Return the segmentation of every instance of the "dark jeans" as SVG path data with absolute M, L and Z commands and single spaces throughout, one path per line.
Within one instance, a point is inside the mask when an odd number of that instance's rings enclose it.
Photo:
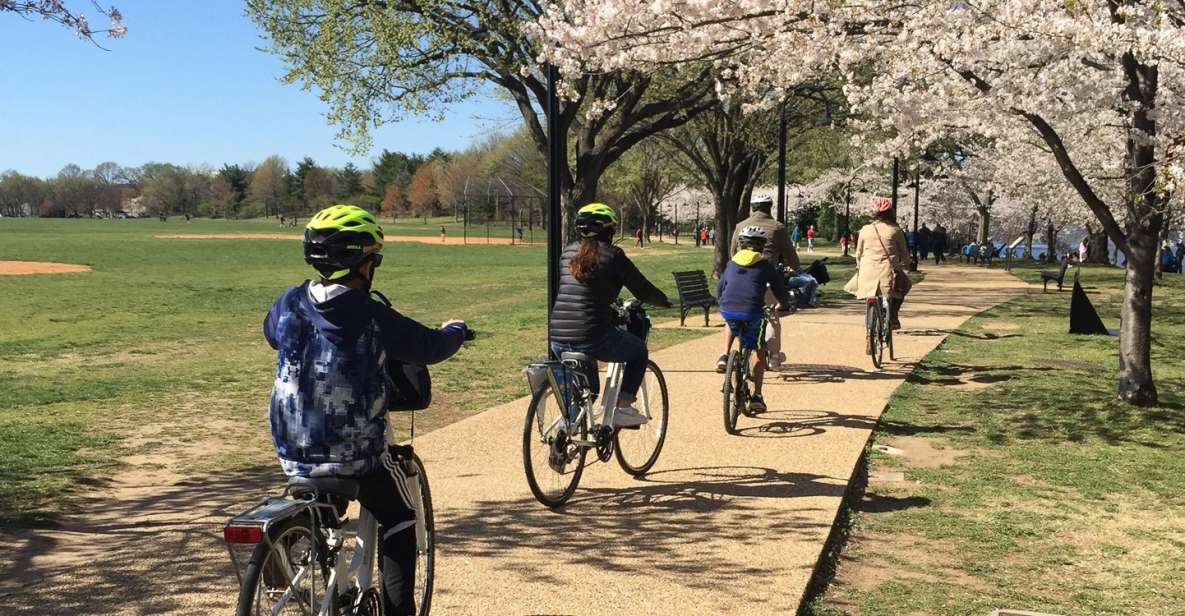
M 633 402 L 643 379 L 648 358 L 648 351 L 644 341 L 636 336 L 616 328 L 611 328 L 603 337 L 597 340 L 584 342 L 553 342 L 552 350 L 558 360 L 561 351 L 571 351 L 585 353 L 600 361 L 615 362 L 624 362 L 624 369 L 619 400 Z M 599 378 L 594 373 L 590 379 L 594 393 L 599 393 Z
M 414 596 L 416 558 L 415 511 L 402 495 L 405 483 L 405 477 L 401 468 L 394 464 L 394 456 L 384 456 L 384 466 L 358 479 L 360 486 L 358 501 L 379 522 L 379 543 L 381 550 L 379 564 L 382 580 L 384 614 L 399 616 L 416 614 Z M 392 463 L 392 468 L 387 467 L 388 460 Z

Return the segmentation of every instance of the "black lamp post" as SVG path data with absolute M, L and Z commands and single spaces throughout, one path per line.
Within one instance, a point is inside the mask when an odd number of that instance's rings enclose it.
M 843 256 L 849 256 L 849 251 L 850 239 L 846 239 L 850 232 L 850 210 L 852 198 L 852 184 L 849 183 L 845 201 L 845 212 L 842 238 L 844 238 L 843 247 Z
M 912 256 L 910 266 L 910 271 L 918 272 L 919 260 L 919 237 L 918 233 L 919 219 L 920 179 L 920 164 L 915 170 L 914 187 L 914 206 Z
M 786 142 L 787 124 L 785 110 L 784 102 L 779 108 L 779 139 L 777 185 L 777 220 L 785 225 L 786 219 L 786 197 L 785 193 L 786 175 Z
M 566 165 L 566 149 L 563 144 L 559 126 L 558 69 L 553 65 L 546 66 L 547 86 L 546 114 L 548 137 L 547 193 L 548 217 L 548 311 L 549 317 L 557 297 L 560 278 L 560 261 L 562 242 L 561 181 L 561 165 Z M 549 327 L 548 344 L 548 352 L 550 356 L 550 331 Z
M 899 159 L 894 156 L 893 163 L 891 180 L 892 194 L 891 198 L 894 217 L 897 217 L 898 201 L 899 177 Z

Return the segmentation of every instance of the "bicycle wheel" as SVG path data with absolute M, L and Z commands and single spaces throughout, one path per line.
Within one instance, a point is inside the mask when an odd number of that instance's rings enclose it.
M 727 434 L 737 434 L 736 427 L 740 410 L 745 403 L 745 372 L 742 362 L 746 359 L 739 350 L 731 350 L 729 356 L 728 365 L 726 370 L 723 391 L 723 402 L 724 424 Z
M 412 498 L 417 500 L 416 514 L 417 555 L 415 579 L 417 614 L 427 616 L 430 612 L 434 581 L 435 543 L 434 515 L 428 479 L 422 460 L 415 453 L 408 463 L 412 472 L 408 478 L 408 487 L 412 492 Z
M 617 459 L 623 470 L 636 477 L 642 476 L 651 469 L 657 460 L 665 441 L 668 423 L 669 403 L 667 387 L 662 372 L 653 361 L 648 361 L 642 384 L 634 406 L 651 420 L 636 429 L 617 429 L 614 435 L 614 447 Z
M 315 553 L 324 554 L 324 542 L 314 538 L 314 532 L 307 515 L 299 515 L 283 521 L 269 531 L 269 540 L 256 545 L 244 573 L 235 616 L 255 616 L 279 614 L 310 614 L 319 612 L 318 601 L 325 590 L 326 570 L 313 562 Z
M 874 367 L 878 369 L 882 368 L 883 360 L 882 327 L 883 329 L 882 317 L 879 302 L 869 303 L 867 307 L 868 314 L 867 321 L 869 323 L 867 335 L 869 336 L 871 343 L 871 356 Z
M 525 474 L 532 493 L 540 503 L 552 508 L 562 506 L 571 496 L 577 486 L 584 467 L 587 449 L 572 443 L 573 438 L 586 441 L 586 430 L 582 424 L 576 427 L 574 436 L 567 428 L 566 415 L 557 402 L 548 383 L 532 399 L 525 419 L 523 433 L 523 457 Z

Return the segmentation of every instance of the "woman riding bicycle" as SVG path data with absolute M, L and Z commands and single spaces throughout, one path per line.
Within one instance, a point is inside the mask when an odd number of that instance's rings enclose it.
M 624 286 L 643 302 L 662 307 L 670 307 L 671 303 L 665 294 L 644 277 L 619 247 L 614 246 L 611 242 L 619 223 L 616 213 L 605 204 L 593 203 L 583 207 L 577 212 L 576 229 L 582 239 L 567 246 L 561 257 L 561 278 L 555 303 L 549 319 L 549 330 L 553 353 L 557 356 L 563 351 L 582 352 L 604 362 L 624 362 L 624 371 L 614 421 L 615 427 L 636 427 L 649 421 L 632 405 L 644 377 L 648 356 L 645 341 L 616 327 L 611 306 Z M 599 384 L 595 374 L 590 379 L 595 391 Z
M 890 329 L 900 329 L 899 312 L 905 297 L 905 293 L 894 289 L 892 283 L 894 272 L 904 276 L 902 265 L 910 256 L 905 234 L 897 223 L 891 200 L 884 197 L 873 197 L 872 202 L 873 221 L 860 230 L 855 255 L 857 262 L 857 273 L 844 289 L 861 299 L 875 298 L 880 295 L 888 296 L 890 308 Z M 866 342 L 866 353 L 872 354 L 872 342 L 870 337 Z

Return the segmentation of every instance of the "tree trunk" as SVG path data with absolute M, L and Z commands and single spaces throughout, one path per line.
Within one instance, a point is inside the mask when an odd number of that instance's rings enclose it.
M 1110 265 L 1111 263 L 1109 252 L 1108 238 L 1105 232 L 1089 233 L 1089 226 L 1088 229 L 1088 235 L 1086 239 L 1088 251 L 1087 263 Z
M 980 221 L 977 233 L 977 244 L 986 244 L 989 238 L 989 234 L 991 214 L 989 209 L 985 207 L 976 207 L 980 217 Z
M 1025 242 L 1025 257 L 1030 260 L 1034 259 L 1033 250 L 1033 242 L 1038 228 L 1037 215 L 1037 207 L 1030 208 L 1030 217 L 1026 227 Z
M 1045 259 L 1045 263 L 1056 263 L 1059 259 L 1057 245 L 1057 232 L 1054 224 L 1050 220 L 1047 224 L 1045 237 L 1047 248 Z
M 736 212 L 737 208 L 733 203 L 731 207 L 726 201 L 728 197 L 717 194 L 714 199 L 716 207 L 716 243 L 714 247 L 714 272 L 716 277 L 720 276 L 731 257 L 730 246 L 733 231 L 738 220 Z
M 1142 228 L 1129 234 L 1129 254 L 1127 254 L 1124 296 L 1121 313 L 1118 393 L 1121 400 L 1140 406 L 1156 404 L 1158 397 L 1151 370 L 1151 322 L 1156 246 L 1156 235 Z

